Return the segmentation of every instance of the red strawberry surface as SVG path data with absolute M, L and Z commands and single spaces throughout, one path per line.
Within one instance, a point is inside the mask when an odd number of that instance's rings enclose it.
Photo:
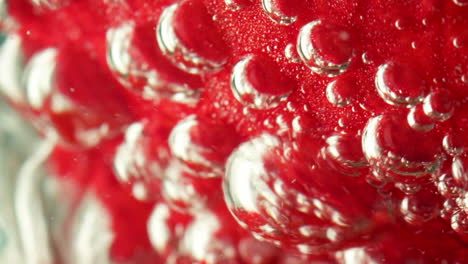
M 113 238 L 108 254 L 115 263 L 236 263 L 259 264 L 328 263 L 468 263 L 468 143 L 468 2 L 463 0 L 289 1 L 281 0 L 3 0 L 2 31 L 5 37 L 0 50 L 1 92 L 8 101 L 36 126 L 42 135 L 58 135 L 57 145 L 49 160 L 49 169 L 63 183 L 72 182 L 76 189 L 93 194 L 109 215 Z M 65 254 L 58 252 L 62 263 L 71 263 Z

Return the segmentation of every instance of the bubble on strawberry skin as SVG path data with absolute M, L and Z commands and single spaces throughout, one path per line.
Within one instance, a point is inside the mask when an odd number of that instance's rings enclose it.
M 454 135 L 453 133 L 448 133 L 450 134 L 445 135 L 443 139 L 442 144 L 444 149 L 449 155 L 454 156 L 458 156 L 464 153 L 465 149 L 463 144 L 464 138 L 463 138 L 458 135 Z
M 127 183 L 131 181 L 132 175 L 137 174 L 137 169 L 134 163 L 141 164 L 145 164 L 145 156 L 138 151 L 139 145 L 139 140 L 142 135 L 144 127 L 143 123 L 137 122 L 130 125 L 127 129 L 125 133 L 125 137 L 124 141 L 118 148 L 114 158 L 114 168 L 119 181 Z
M 35 109 L 38 110 L 44 107 L 45 101 L 49 99 L 54 88 L 55 75 L 57 52 L 57 50 L 53 48 L 48 48 L 37 53 L 31 58 L 27 65 L 24 73 L 25 87 L 27 99 L 30 106 Z
M 125 22 L 118 26 L 108 29 L 106 34 L 107 46 L 107 51 L 106 55 L 107 63 L 112 72 L 123 85 L 133 92 L 135 92 L 147 100 L 156 100 L 167 98 L 177 102 L 192 104 L 198 100 L 198 93 L 194 90 L 187 89 L 184 85 L 167 82 L 161 79 L 158 73 L 155 69 L 151 69 L 147 63 L 138 61 L 134 59 L 131 53 L 133 36 L 134 36 L 135 26 L 133 22 Z
M 450 118 L 454 111 L 454 106 L 452 101 L 450 97 L 447 92 L 441 91 L 431 92 L 424 100 L 423 103 L 423 109 L 425 114 L 429 117 L 436 121 L 444 121 Z
M 408 114 L 407 119 L 409 126 L 418 131 L 425 132 L 432 130 L 434 128 L 435 124 L 432 119 L 428 118 L 425 114 L 423 108 L 420 104 L 417 105 L 411 108 Z
M 269 18 L 278 23 L 282 25 L 289 25 L 293 23 L 297 20 L 297 16 L 291 14 L 293 10 L 286 10 L 291 6 L 297 5 L 297 2 L 293 1 L 277 0 L 262 0 L 262 7 L 264 11 L 268 14 Z
M 224 44 L 217 34 L 212 22 L 212 18 L 208 13 L 202 2 L 198 0 L 192 1 L 185 0 L 174 4 L 165 8 L 157 25 L 156 34 L 158 45 L 163 52 L 180 69 L 193 74 L 200 74 L 206 72 L 216 72 L 223 68 L 226 61 L 226 48 Z M 195 17 L 197 21 L 192 21 Z
M 468 159 L 466 155 L 462 155 L 464 156 L 459 156 L 454 158 L 452 164 L 452 174 L 455 180 L 461 187 L 465 188 L 468 184 L 468 172 L 467 168 L 468 164 Z
M 421 224 L 430 220 L 434 218 L 438 213 L 440 209 L 438 205 L 438 200 L 436 196 L 426 192 L 422 191 L 416 194 L 410 195 L 405 196 L 401 202 L 400 207 L 400 212 L 406 222 L 416 225 Z
M 379 66 L 376 74 L 375 81 L 377 92 L 384 101 L 392 105 L 410 107 L 419 103 L 424 99 L 425 89 L 423 81 L 414 70 L 407 65 L 392 62 L 388 62 Z
M 0 93 L 4 95 L 12 102 L 22 104 L 26 99 L 21 86 L 21 80 L 25 65 L 24 55 L 22 49 L 22 41 L 20 36 L 13 34 L 4 35 L 0 33 L 1 37 L 0 44 L 0 72 L 2 72 L 2 78 L 0 78 Z
M 453 0 L 453 4 L 454 3 L 459 6 L 464 6 L 468 5 L 468 1 L 466 0 Z
M 336 76 L 346 71 L 352 59 L 354 51 L 350 32 L 338 26 L 330 24 L 326 24 L 320 20 L 315 20 L 303 26 L 300 30 L 297 41 L 297 47 L 296 47 L 302 61 L 314 72 L 329 76 Z
M 171 151 L 173 155 L 183 161 L 198 167 L 197 174 L 202 177 L 219 177 L 222 173 L 222 165 L 214 163 L 207 157 L 212 151 L 211 149 L 197 143 L 192 136 L 192 131 L 202 126 L 195 115 L 191 115 L 179 122 L 172 130 L 168 140 Z
M 159 203 L 155 205 L 155 206 L 148 221 L 148 232 L 149 238 L 153 247 L 158 253 L 163 254 L 169 245 L 172 236 L 174 235 L 171 230 L 168 221 L 170 217 L 171 212 L 168 206 L 163 203 Z
M 131 43 L 131 39 L 133 34 L 134 26 L 132 23 L 128 22 L 114 28 L 110 28 L 106 33 L 107 47 L 106 59 L 108 64 L 111 69 L 119 74 L 124 79 L 128 77 L 130 70 L 131 58 L 128 52 Z
M 408 126 L 402 117 L 387 115 L 382 115 L 369 119 L 362 136 L 362 148 L 365 156 L 372 168 L 381 174 L 389 173 L 399 177 L 414 176 L 419 177 L 433 173 L 440 165 L 441 161 L 439 146 L 432 141 L 434 140 L 421 132 L 415 131 Z M 426 143 L 417 146 L 414 143 L 422 140 Z
M 52 10 L 57 9 L 67 4 L 68 4 L 68 0 L 31 0 L 32 4 L 39 8 L 45 8 L 50 9 Z
M 278 106 L 281 102 L 286 100 L 293 87 L 293 83 L 279 75 L 282 75 L 275 66 L 269 61 L 261 57 L 251 55 L 241 60 L 234 66 L 231 77 L 231 87 L 234 97 L 240 102 L 248 106 L 259 109 L 269 109 Z
M 462 210 L 460 210 L 452 215 L 451 220 L 451 226 L 453 230 L 454 230 L 461 235 L 465 237 L 468 236 L 468 213 Z
M 326 97 L 329 102 L 335 106 L 341 107 L 349 105 L 351 102 L 353 90 L 353 84 L 347 79 L 340 79 L 340 78 L 331 82 L 327 85 L 326 92 Z
M 355 233 L 353 229 L 353 218 L 343 214 L 339 209 L 321 200 L 321 194 L 307 195 L 300 189 L 289 184 L 281 177 L 287 177 L 288 167 L 292 172 L 296 169 L 285 164 L 278 164 L 277 160 L 271 161 L 281 143 L 277 138 L 268 134 L 264 134 L 240 145 L 231 155 L 227 163 L 223 186 L 225 200 L 231 213 L 241 226 L 251 232 L 256 239 L 263 241 L 304 254 L 318 254 L 319 251 L 337 246 Z M 283 166 L 286 170 L 284 174 L 279 172 Z

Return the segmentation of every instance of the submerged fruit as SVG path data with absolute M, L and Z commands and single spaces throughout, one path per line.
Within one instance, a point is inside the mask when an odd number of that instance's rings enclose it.
M 6 74 L 0 81 L 0 93 L 20 112 L 35 124 L 41 134 L 59 138 L 50 159 L 50 169 L 62 183 L 72 181 L 79 190 L 93 192 L 107 210 L 114 235 L 109 254 L 116 261 L 127 263 L 243 263 L 251 264 L 332 263 L 468 263 L 468 162 L 465 139 L 468 135 L 468 5 L 460 0 L 354 2 L 350 1 L 220 0 L 51 1 L 18 0 L 0 2 L 0 26 L 3 33 L 0 46 L 0 68 Z M 57 247 L 65 262 L 69 262 L 64 247 Z

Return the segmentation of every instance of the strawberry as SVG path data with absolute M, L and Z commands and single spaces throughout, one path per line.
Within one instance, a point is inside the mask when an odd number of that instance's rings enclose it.
M 332 263 L 468 263 L 468 156 L 464 139 L 468 132 L 467 84 L 468 80 L 468 2 L 461 0 L 388 1 L 356 2 L 349 1 L 223 0 L 96 1 L 16 0 L 1 3 L 1 27 L 4 37 L 0 50 L 0 69 L 7 74 L 0 81 L 0 91 L 7 101 L 35 125 L 42 136 L 59 138 L 49 160 L 49 169 L 63 185 L 70 182 L 82 195 L 75 199 L 86 210 L 90 194 L 106 211 L 113 235 L 108 254 L 111 259 L 127 263 L 245 263 L 249 264 Z M 80 230 L 79 221 L 72 213 L 69 220 Z M 68 264 L 66 250 L 57 246 L 59 252 Z

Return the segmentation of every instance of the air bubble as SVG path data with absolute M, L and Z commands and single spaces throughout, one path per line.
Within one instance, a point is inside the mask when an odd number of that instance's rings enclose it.
M 407 117 L 407 121 L 410 127 L 418 131 L 425 132 L 429 131 L 433 129 L 435 125 L 433 121 L 425 115 L 423 108 L 420 104 L 411 108 L 409 112 Z
M 418 193 L 418 194 L 406 196 L 402 201 L 400 205 L 400 211 L 406 221 L 411 224 L 421 224 L 422 222 L 426 222 L 434 218 L 438 214 L 439 210 L 437 204 L 434 200 L 430 195 L 423 195 L 422 193 Z
M 347 79 L 336 79 L 328 84 L 326 90 L 326 96 L 329 102 L 335 106 L 341 107 L 349 105 L 351 103 L 351 99 L 353 91 L 353 84 Z
M 161 79 L 158 73 L 155 69 L 150 69 L 148 65 L 143 62 L 140 62 L 134 59 L 131 54 L 131 45 L 135 29 L 135 25 L 131 22 L 126 22 L 114 28 L 110 28 L 106 33 L 107 43 L 107 64 L 119 81 L 127 88 L 148 100 L 158 100 L 164 98 L 168 98 L 174 101 L 182 103 L 193 104 L 198 100 L 198 94 L 196 90 L 188 89 L 185 85 L 173 83 L 169 83 Z
M 452 166 L 452 174 L 454 178 L 459 185 L 463 187 L 465 187 L 468 185 L 468 181 L 467 160 L 466 156 L 458 156 L 453 159 Z
M 287 239 L 295 242 L 292 246 L 297 246 L 306 241 L 304 246 L 323 245 L 343 239 L 342 232 L 351 226 L 350 219 L 333 207 L 317 198 L 307 196 L 291 185 L 285 185 L 278 168 L 272 168 L 271 155 L 275 155 L 277 149 L 281 144 L 278 139 L 268 134 L 264 134 L 243 144 L 232 153 L 227 163 L 224 181 L 224 194 L 229 209 L 241 226 L 252 232 L 255 237 L 272 243 L 280 244 Z M 300 227 L 311 225 L 319 228 L 322 221 L 332 224 L 333 232 L 326 232 L 310 234 L 300 234 L 306 231 Z M 313 218 L 307 217 L 311 212 L 315 214 Z
M 25 68 L 24 77 L 24 83 L 27 99 L 30 106 L 38 110 L 42 108 L 51 95 L 55 86 L 55 73 L 57 61 L 57 50 L 53 48 L 48 48 L 37 53 L 32 57 Z
M 170 210 L 166 204 L 160 203 L 155 206 L 148 221 L 148 234 L 152 245 L 157 252 L 161 254 L 168 248 L 170 240 L 173 235 L 167 222 L 170 216 Z
M 125 23 L 115 28 L 111 28 L 107 31 L 106 35 L 107 43 L 107 62 L 110 68 L 114 71 L 121 75 L 122 78 L 126 79 L 130 73 L 130 65 L 132 60 L 128 51 L 130 47 L 134 29 L 134 25 L 131 23 Z
M 366 158 L 374 170 L 382 171 L 380 173 L 387 171 L 403 176 L 421 176 L 433 173 L 440 165 L 441 159 L 438 146 L 434 143 L 415 146 L 414 142 L 423 140 L 431 142 L 431 138 L 425 139 L 425 135 L 420 132 L 415 131 L 408 126 L 403 126 L 402 117 L 382 115 L 370 119 L 365 128 L 362 137 L 362 148 Z
M 390 62 L 379 66 L 377 72 L 375 79 L 376 87 L 379 94 L 384 101 L 392 105 L 409 107 L 418 104 L 423 100 L 425 88 L 422 79 L 420 79 L 417 73 L 410 67 L 406 65 Z
M 205 192 L 200 192 L 195 189 L 193 182 L 190 178 L 191 176 L 184 172 L 184 167 L 179 161 L 171 161 L 166 170 L 164 176 L 162 183 L 162 194 L 164 198 L 172 208 L 181 211 L 186 211 L 195 212 L 203 208 L 205 204 L 206 196 Z
M 195 115 L 192 115 L 180 121 L 171 131 L 168 142 L 173 155 L 183 161 L 203 167 L 209 170 L 198 170 L 197 174 L 203 177 L 219 177 L 222 173 L 222 167 L 220 164 L 216 164 L 207 159 L 205 155 L 209 155 L 212 150 L 201 145 L 194 141 L 190 132 L 200 126 L 200 124 Z
M 453 230 L 462 235 L 467 235 L 468 233 L 468 214 L 465 212 L 461 210 L 453 214 L 451 218 L 451 226 Z
M 454 107 L 453 102 L 447 92 L 439 91 L 430 93 L 424 100 L 423 107 L 424 113 L 431 118 L 437 121 L 444 121 L 450 118 L 454 111 Z
M 297 20 L 297 16 L 291 14 L 291 13 L 295 13 L 287 7 L 289 6 L 293 6 L 297 4 L 297 3 L 284 2 L 286 1 L 284 0 L 262 0 L 262 6 L 265 12 L 268 14 L 269 18 L 278 23 L 284 25 L 289 25 L 293 23 Z
M 456 197 L 460 195 L 463 189 L 459 187 L 459 185 L 453 176 L 451 172 L 447 172 L 438 177 L 437 184 L 437 188 L 440 194 L 445 197 L 447 198 Z
M 280 74 L 274 65 L 270 62 L 254 56 L 249 56 L 235 64 L 231 77 L 231 86 L 233 94 L 238 101 L 249 106 L 260 109 L 267 109 L 276 107 L 280 103 L 285 100 L 293 88 L 291 82 L 279 76 Z
M 297 50 L 303 62 L 316 73 L 323 74 L 329 76 L 336 76 L 346 71 L 353 57 L 353 47 L 350 33 L 344 29 L 336 25 L 326 24 L 319 20 L 315 20 L 307 24 L 300 29 L 297 42 Z
M 218 237 L 218 233 L 222 227 L 221 222 L 217 215 L 209 211 L 202 210 L 194 215 L 194 219 L 187 228 L 179 244 L 179 255 L 189 257 L 195 261 L 189 263 L 210 263 L 214 264 L 231 263 L 235 257 L 235 250 L 230 242 Z
M 300 62 L 300 58 L 294 45 L 294 44 L 289 43 L 285 48 L 285 56 L 287 60 L 291 63 L 298 63 Z
M 463 139 L 456 135 L 448 134 L 444 136 L 442 143 L 444 149 L 449 155 L 454 156 L 458 156 L 462 154 L 463 154 L 464 150 L 465 150 L 463 145 L 464 137 Z
M 454 3 L 459 6 L 464 6 L 468 5 L 468 1 L 466 0 L 453 0 Z
M 226 56 L 225 45 L 217 34 L 212 22 L 212 18 L 209 14 L 201 1 L 182 1 L 166 8 L 163 12 L 157 25 L 156 35 L 158 44 L 160 48 L 177 67 L 189 73 L 198 74 L 205 72 L 213 72 L 221 70 L 226 61 Z
M 367 165 L 367 161 L 364 157 L 361 146 L 359 143 L 359 139 L 349 134 L 340 133 L 340 134 L 337 133 L 327 138 L 326 141 L 327 144 L 324 150 L 325 151 L 324 158 L 328 163 L 331 167 L 344 174 L 352 176 L 360 176 L 359 168 L 363 168 Z

